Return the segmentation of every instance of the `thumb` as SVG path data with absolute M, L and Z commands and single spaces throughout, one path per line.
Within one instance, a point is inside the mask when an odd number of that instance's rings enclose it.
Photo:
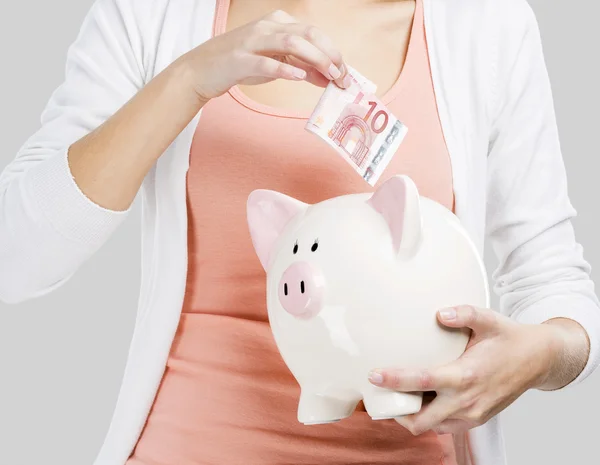
M 492 310 L 479 308 L 469 305 L 460 305 L 458 306 L 445 308 L 438 311 L 438 320 L 445 326 L 456 328 L 469 328 L 478 333 L 494 331 L 499 327 L 499 319 L 497 314 Z

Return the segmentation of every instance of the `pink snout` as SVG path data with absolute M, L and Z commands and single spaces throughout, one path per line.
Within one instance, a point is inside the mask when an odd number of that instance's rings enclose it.
M 307 262 L 297 262 L 293 264 L 284 272 L 279 285 L 279 298 L 283 307 L 287 312 L 296 317 L 302 319 L 308 319 L 318 314 L 322 308 L 323 304 L 324 290 L 325 284 L 323 274 L 319 269 Z

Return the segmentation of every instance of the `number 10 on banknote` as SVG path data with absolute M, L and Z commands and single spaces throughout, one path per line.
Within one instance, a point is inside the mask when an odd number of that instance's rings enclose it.
M 306 129 L 322 138 L 331 146 L 371 185 L 375 184 L 396 152 L 407 132 L 407 127 L 393 115 L 375 95 L 375 85 L 351 68 L 349 72 L 353 79 L 351 86 L 344 90 L 331 83 L 329 84 L 306 125 Z

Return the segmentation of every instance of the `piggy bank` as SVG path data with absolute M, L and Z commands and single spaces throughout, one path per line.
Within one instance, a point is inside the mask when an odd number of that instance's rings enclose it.
M 437 321 L 436 312 L 443 307 L 465 304 L 488 308 L 489 304 L 488 284 L 484 265 L 473 243 L 455 215 L 439 203 L 420 195 L 414 182 L 408 176 L 394 176 L 372 194 L 350 194 L 310 205 L 278 192 L 267 190 L 255 190 L 250 194 L 247 204 L 248 223 L 253 244 L 259 259 L 266 272 L 266 284 L 268 315 L 275 341 L 284 361 L 301 387 L 297 419 L 304 424 L 320 424 L 338 421 L 351 415 L 362 398 L 368 415 L 375 419 L 395 418 L 420 411 L 423 393 L 402 393 L 374 386 L 368 380 L 368 372 L 375 368 L 427 368 L 454 361 L 465 351 L 470 331 L 444 327 Z

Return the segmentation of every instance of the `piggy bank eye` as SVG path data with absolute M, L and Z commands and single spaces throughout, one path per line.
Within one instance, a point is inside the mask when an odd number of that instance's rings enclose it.
M 311 248 L 311 251 L 314 252 L 317 250 L 319 245 L 318 240 L 316 240 L 313 244 Z
M 293 254 L 296 254 L 298 251 L 298 243 L 296 242 L 293 249 Z

